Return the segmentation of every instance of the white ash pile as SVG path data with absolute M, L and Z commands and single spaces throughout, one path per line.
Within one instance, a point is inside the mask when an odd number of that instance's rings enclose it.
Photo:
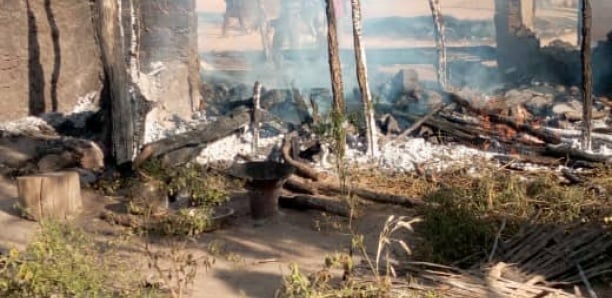
M 0 131 L 5 134 L 39 133 L 46 134 L 56 134 L 60 130 L 65 129 L 80 130 L 84 131 L 88 130 L 87 124 L 100 109 L 98 102 L 98 92 L 92 92 L 82 97 L 78 98 L 77 103 L 71 112 L 66 114 L 58 113 L 50 113 L 44 114 L 39 117 L 33 116 L 26 117 L 12 121 L 0 123 Z
M 251 156 L 255 159 L 260 160 L 267 159 L 276 160 L 280 158 L 278 150 L 284 136 L 280 134 L 264 136 L 260 136 L 259 143 L 260 146 L 255 154 L 253 154 L 252 147 L 252 141 L 253 135 L 251 131 L 243 134 L 237 133 L 212 143 L 205 147 L 199 155 L 195 162 L 203 164 L 218 162 L 227 163 L 239 160 L 239 156 Z
M 403 172 L 410 172 L 415 170 L 417 166 L 423 166 L 425 169 L 433 171 L 440 171 L 453 166 L 462 165 L 470 167 L 474 164 L 476 160 L 485 161 L 490 160 L 493 155 L 492 153 L 466 147 L 467 146 L 453 144 L 445 145 L 431 143 L 422 138 L 411 138 L 401 142 L 383 145 L 381 149 L 380 156 L 373 161 L 361 150 L 357 148 L 352 148 L 347 151 L 347 160 L 358 165 L 371 165 L 376 166 L 382 169 Z

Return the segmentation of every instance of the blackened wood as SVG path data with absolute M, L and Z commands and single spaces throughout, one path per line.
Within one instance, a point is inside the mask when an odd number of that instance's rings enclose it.
M 308 165 L 293 158 L 291 154 L 292 143 L 292 139 L 296 138 L 296 132 L 287 135 L 285 138 L 281 149 L 283 158 L 287 163 L 293 166 L 297 169 L 297 173 L 302 176 L 317 181 L 321 178 L 321 174 L 319 173 L 313 168 Z
M 95 17 L 98 29 L 97 35 L 101 50 L 102 58 L 106 80 L 107 89 L 110 96 L 110 106 L 112 137 L 111 136 L 112 148 L 112 154 L 115 160 L 119 164 L 131 161 L 134 154 L 134 124 L 132 120 L 133 112 L 127 85 L 128 79 L 126 60 L 126 49 L 124 48 L 121 33 L 121 12 L 117 1 L 107 0 L 96 1 L 96 12 Z
M 152 157 L 156 157 L 174 150 L 185 147 L 192 147 L 201 146 L 215 141 L 230 135 L 241 128 L 249 125 L 251 118 L 251 111 L 247 109 L 240 109 L 225 117 L 221 117 L 216 121 L 209 124 L 205 124 L 198 127 L 194 130 L 179 134 L 174 135 L 145 145 L 134 161 L 132 166 L 135 168 L 139 167 L 142 163 Z
M 525 132 L 537 137 L 549 144 L 560 144 L 562 139 L 558 136 L 550 133 L 543 129 L 533 127 L 527 124 L 520 124 L 510 118 L 491 112 L 478 109 L 472 106 L 469 101 L 454 93 L 448 92 L 447 93 L 448 98 L 454 102 L 470 111 L 475 113 L 479 115 L 486 115 L 491 122 L 507 125 L 516 130 L 520 132 Z
M 301 210 L 310 210 L 308 209 L 323 211 L 332 214 L 348 217 L 351 215 L 351 211 L 348 205 L 340 201 L 340 200 L 329 197 L 300 194 L 284 194 L 279 197 L 279 203 L 280 207 Z

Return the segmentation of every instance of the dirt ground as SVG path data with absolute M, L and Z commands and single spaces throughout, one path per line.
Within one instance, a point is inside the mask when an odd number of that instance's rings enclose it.
M 244 194 L 236 193 L 229 204 L 236 212 L 225 228 L 201 236 L 184 251 L 200 257 L 212 251 L 216 263 L 210 269 L 200 268 L 188 297 L 272 297 L 275 291 L 280 286 L 283 276 L 288 273 L 290 263 L 297 263 L 302 270 L 313 272 L 322 269 L 325 256 L 343 252 L 347 253 L 353 238 L 346 228 L 348 224 L 346 219 L 311 211 L 304 212 L 282 209 L 280 218 L 261 226 L 255 226 L 249 215 L 248 201 Z M 37 229 L 37 224 L 19 217 L 12 208 L 17 201 L 15 188 L 10 181 L 3 180 L 0 185 L 3 192 L 0 198 L 0 223 L 3 227 L 0 233 L 0 247 L 4 252 L 13 247 L 20 249 L 25 247 Z M 84 210 L 77 221 L 85 230 L 110 240 L 120 235 L 123 229 L 99 219 L 99 214 L 117 203 L 114 199 L 98 195 L 88 191 L 83 191 Z M 365 236 L 366 244 L 371 251 L 375 250 L 378 234 L 389 215 L 403 215 L 410 216 L 411 211 L 400 207 L 371 205 L 368 214 L 354 222 L 355 231 Z M 156 273 L 146 269 L 147 258 L 145 257 L 142 243 L 132 243 L 128 246 L 119 246 L 120 253 L 130 258 L 130 263 L 142 265 L 143 276 L 155 278 Z

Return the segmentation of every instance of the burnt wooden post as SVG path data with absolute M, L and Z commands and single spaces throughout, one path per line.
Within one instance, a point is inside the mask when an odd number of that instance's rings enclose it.
M 582 146 L 584 150 L 591 150 L 592 112 L 593 99 L 592 98 L 592 76 L 591 53 L 591 31 L 592 21 L 591 0 L 581 0 L 581 30 L 582 34 L 581 43 L 581 58 L 582 80 L 582 90 L 584 98 L 583 109 L 583 120 L 584 124 L 583 131 Z

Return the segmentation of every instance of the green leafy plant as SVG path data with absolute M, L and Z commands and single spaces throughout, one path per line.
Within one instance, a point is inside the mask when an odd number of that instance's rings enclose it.
M 233 181 L 213 172 L 204 166 L 196 164 L 190 164 L 179 167 L 164 167 L 160 160 L 151 160 L 146 162 L 142 165 L 141 172 L 151 179 L 162 181 L 164 190 L 171 196 L 182 195 L 188 195 L 191 207 L 198 206 L 217 206 L 227 201 L 229 196 L 227 189 L 233 186 L 240 186 Z
M 7 256 L 0 256 L 0 297 L 131 297 L 144 295 L 144 289 L 134 287 L 132 283 L 140 283 L 134 277 L 138 275 L 124 267 L 120 261 L 110 254 L 111 250 L 100 246 L 85 232 L 66 223 L 60 223 L 52 221 L 41 222 L 41 232 L 32 243 L 23 251 L 12 249 Z M 131 273 L 118 279 L 116 269 Z
M 179 169 L 177 169 L 169 173 L 167 188 L 169 195 L 176 195 L 184 191 L 188 193 L 191 206 L 217 206 L 227 201 L 229 196 L 227 189 L 228 185 L 225 179 L 218 175 L 202 173 L 203 170 L 196 166 L 189 166 Z
M 204 232 L 208 231 L 211 227 L 212 222 L 211 221 L 212 209 L 200 207 L 188 209 L 181 209 L 174 213 L 167 215 L 159 222 L 153 226 L 155 230 L 159 231 L 162 235 L 173 236 L 195 236 Z

